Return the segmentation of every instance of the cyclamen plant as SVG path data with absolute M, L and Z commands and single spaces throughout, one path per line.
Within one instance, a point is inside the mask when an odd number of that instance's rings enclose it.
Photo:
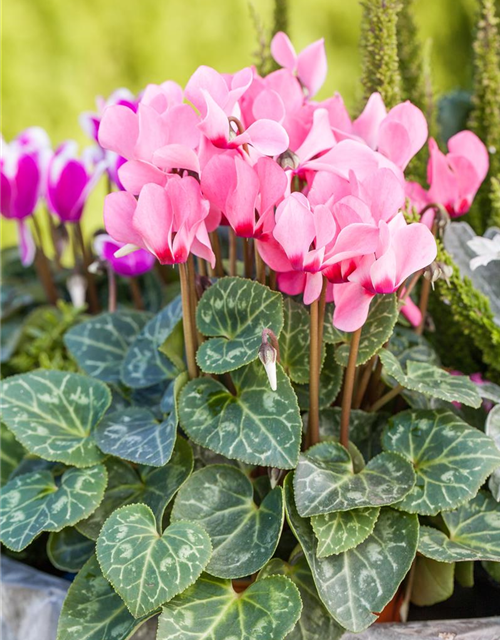
M 48 532 L 47 553 L 56 568 L 77 573 L 62 609 L 57 639 L 125 640 L 147 619 L 159 614 L 157 639 L 269 640 L 340 637 L 346 629 L 357 633 L 372 624 L 392 600 L 425 604 L 438 601 L 431 580 L 453 583 L 453 572 L 470 582 L 473 562 L 500 563 L 500 507 L 498 501 L 500 387 L 445 370 L 424 335 L 430 280 L 449 275 L 445 265 L 436 263 L 437 240 L 447 216 L 465 215 L 488 169 L 487 149 L 475 134 L 466 130 L 449 139 L 447 156 L 430 139 L 429 189 L 405 179 L 407 167 L 429 138 L 423 112 L 407 100 L 387 110 L 379 93 L 373 93 L 359 117 L 351 119 L 339 94 L 319 102 L 313 99 L 326 78 L 326 58 L 322 39 L 297 54 L 287 36 L 279 31 L 271 43 L 272 56 L 281 68 L 262 78 L 253 67 L 226 76 L 207 66 L 196 70 L 184 89 L 172 81 L 148 86 L 138 98 L 118 91 L 98 114 L 84 119 L 99 145 L 92 175 L 66 145 L 53 155 L 46 179 L 49 209 L 65 222 L 76 223 L 95 176 L 106 169 L 117 189 L 107 195 L 104 206 L 105 234 L 93 240 L 99 264 L 109 272 L 109 311 L 85 319 L 65 333 L 64 341 L 80 372 L 39 370 L 9 377 L 3 383 L 1 406 L 6 450 L 23 460 L 1 490 L 1 541 L 10 551 L 21 552 L 43 532 Z M 116 276 L 132 279 L 155 265 L 178 265 L 181 293 L 155 315 L 117 303 Z M 35 207 L 18 208 L 13 195 L 1 212 L 22 221 Z M 6 160 L 2 166 L 2 182 L 14 176 Z M 469 422 L 487 417 L 485 433 Z M 420 304 L 411 299 L 420 288 Z

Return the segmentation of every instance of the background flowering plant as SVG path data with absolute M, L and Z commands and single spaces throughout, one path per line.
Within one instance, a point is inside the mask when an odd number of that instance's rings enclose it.
M 365 104 L 353 119 L 339 94 L 316 101 L 328 68 L 322 39 L 297 53 L 284 31 L 277 31 L 269 44 L 276 69 L 266 74 L 251 66 L 230 75 L 199 66 L 183 88 L 172 81 L 149 85 L 137 97 L 121 89 L 99 104 L 99 113 L 82 115 L 82 123 L 95 144 L 81 155 L 69 141 L 54 151 L 39 130 L 28 130 L 4 148 L 1 167 L 3 216 L 19 220 L 21 263 L 35 266 L 50 307 L 38 306 L 21 329 L 15 322 L 20 311 L 36 305 L 39 291 L 19 284 L 18 267 L 5 264 L 9 282 L 3 288 L 7 325 L 2 392 L 2 545 L 15 554 L 43 540 L 54 567 L 77 574 L 63 606 L 57 638 L 127 639 L 145 620 L 158 614 L 158 639 L 177 638 L 335 638 L 367 628 L 391 602 L 404 618 L 410 604 L 431 605 L 452 595 L 454 580 L 471 587 L 475 561 L 497 578 L 500 559 L 499 337 L 497 300 L 485 283 L 499 256 L 495 228 L 479 239 L 469 226 L 449 220 L 467 214 L 494 163 L 482 138 L 469 129 L 453 133 L 444 153 L 428 132 L 434 121 L 401 80 L 406 60 L 397 56 L 397 19 L 411 18 L 408 7 L 373 0 L 365 5 L 364 74 Z M 462 362 L 450 361 L 438 325 L 452 312 L 466 335 L 466 351 L 482 371 L 470 377 L 455 370 Z M 90 191 L 105 172 L 110 186 L 104 204 L 104 231 L 88 241 L 79 226 Z M 497 31 L 491 3 L 482 2 L 477 59 L 486 20 L 489 37 Z M 42 229 L 35 212 L 40 196 L 48 202 L 47 225 Z M 68 244 L 74 253 L 72 269 L 65 268 Z M 476 119 L 486 98 L 477 91 Z M 481 234 L 491 220 L 474 221 Z M 495 199 L 496 175 L 487 178 Z M 476 256 L 457 267 L 466 252 Z M 490 206 L 492 223 L 499 211 Z

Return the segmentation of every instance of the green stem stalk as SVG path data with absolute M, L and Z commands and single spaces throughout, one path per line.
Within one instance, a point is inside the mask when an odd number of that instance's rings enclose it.
M 319 371 L 320 367 L 319 350 L 319 333 L 318 328 L 319 306 L 318 299 L 310 305 L 310 369 L 309 392 L 309 408 L 308 431 L 308 442 L 309 446 L 313 446 L 319 442 Z
M 180 263 L 179 268 L 181 291 L 182 301 L 184 337 L 189 378 L 192 379 L 198 377 L 198 368 L 196 362 L 196 348 L 194 327 L 192 326 L 191 295 L 189 289 L 189 281 L 188 268 L 186 263 Z
M 340 444 L 347 448 L 349 443 L 349 433 L 350 417 L 353 393 L 356 370 L 356 365 L 362 326 L 353 333 L 351 340 L 349 358 L 345 376 L 341 413 L 340 440 Z

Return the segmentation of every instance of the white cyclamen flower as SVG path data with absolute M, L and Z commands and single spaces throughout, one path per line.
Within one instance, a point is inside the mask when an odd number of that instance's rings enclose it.
M 470 267 L 473 271 L 480 266 L 484 266 L 490 263 L 491 261 L 500 260 L 500 234 L 498 234 L 491 239 L 478 236 L 467 242 L 467 244 L 477 256 L 470 261 Z

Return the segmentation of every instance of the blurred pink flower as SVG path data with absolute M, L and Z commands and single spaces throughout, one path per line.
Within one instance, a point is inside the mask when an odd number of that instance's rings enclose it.
M 149 271 L 153 268 L 156 261 L 155 256 L 146 250 L 140 249 L 121 257 L 116 257 L 115 254 L 126 245 L 113 240 L 108 234 L 99 234 L 94 241 L 94 248 L 99 258 L 103 261 L 107 263 L 116 274 L 126 277 L 137 277 Z

